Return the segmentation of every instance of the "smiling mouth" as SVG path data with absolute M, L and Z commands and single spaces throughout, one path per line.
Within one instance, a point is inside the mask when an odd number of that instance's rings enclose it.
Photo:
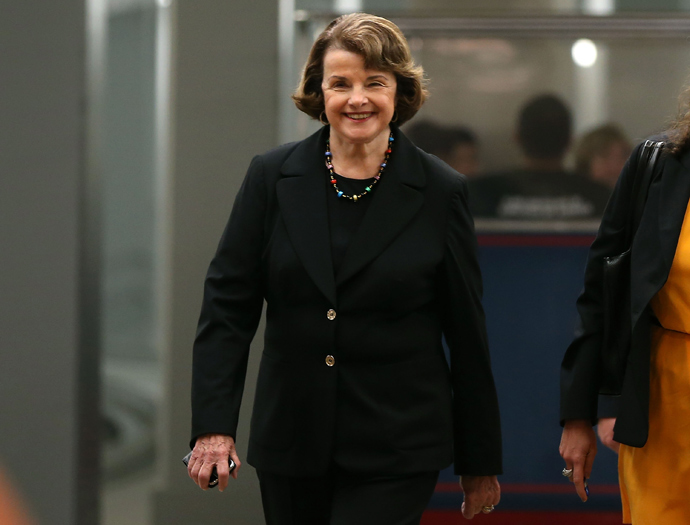
M 373 113 L 371 112 L 366 112 L 362 113 L 350 113 L 345 115 L 349 118 L 349 119 L 359 121 L 364 120 L 370 117 Z

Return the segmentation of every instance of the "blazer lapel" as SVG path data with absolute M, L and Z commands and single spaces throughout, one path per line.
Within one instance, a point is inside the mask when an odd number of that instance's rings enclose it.
M 332 305 L 336 306 L 336 296 L 326 198 L 326 170 L 324 162 L 324 154 L 328 128 L 327 125 L 299 144 L 281 167 L 281 173 L 286 176 L 277 182 L 276 186 L 277 198 L 287 231 L 294 249 L 311 278 Z
M 650 188 L 647 202 L 633 248 L 631 272 L 633 326 L 647 306 L 649 302 L 665 283 L 672 265 L 690 194 L 690 158 L 687 154 L 681 159 L 664 155 L 659 161 L 661 173 L 656 175 Z
M 418 211 L 423 202 L 423 197 L 418 188 L 424 187 L 426 179 L 417 149 L 395 126 L 392 131 L 394 135 L 393 152 L 381 180 L 374 190 L 373 199 L 356 233 L 351 240 L 341 267 L 336 278 L 336 285 L 340 285 L 359 271 L 381 253 L 399 234 Z

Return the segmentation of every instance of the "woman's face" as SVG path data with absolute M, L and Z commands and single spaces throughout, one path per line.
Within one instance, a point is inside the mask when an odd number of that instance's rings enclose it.
M 331 126 L 331 133 L 335 133 L 341 139 L 350 143 L 369 143 L 383 133 L 388 134 L 389 124 L 394 115 L 395 107 L 397 84 L 394 74 L 382 71 L 365 69 L 364 60 L 360 55 L 340 49 L 330 49 L 325 53 L 324 62 L 323 89 L 326 116 Z

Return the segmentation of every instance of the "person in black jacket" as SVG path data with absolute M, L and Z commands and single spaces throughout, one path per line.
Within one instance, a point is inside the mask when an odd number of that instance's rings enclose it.
M 630 248 L 625 232 L 633 199 L 633 185 L 647 161 L 640 157 L 641 144 L 633 152 L 621 173 L 603 217 L 597 237 L 591 247 L 585 274 L 585 287 L 577 303 L 581 327 L 564 356 L 561 372 L 561 423 L 564 427 L 559 449 L 566 465 L 563 474 L 571 478 L 582 501 L 588 500 L 585 483 L 591 475 L 597 448 L 593 425 L 599 422 L 613 429 L 613 435 L 603 438 L 607 445 L 620 444 L 619 467 L 624 523 L 677 525 L 690 523 L 690 503 L 686 495 L 690 476 L 690 440 L 687 433 L 690 416 L 690 301 L 690 217 L 688 204 L 690 197 L 690 111 L 686 105 L 686 112 L 665 136 L 663 152 L 655 164 L 642 216 L 631 246 L 630 272 L 630 294 L 631 344 L 620 395 L 597 395 L 608 377 L 603 375 L 603 258 L 617 255 Z
M 310 137 L 254 157 L 206 277 L 203 303 L 194 347 L 192 401 L 193 417 L 189 475 L 202 488 L 207 488 L 212 469 L 217 468 L 221 490 L 228 484 L 228 457 L 240 466 L 234 443 L 250 345 L 266 302 L 266 330 L 251 425 L 247 460 L 257 469 L 267 524 L 417 524 L 435 488 L 438 472 L 454 462 L 465 493 L 463 512 L 468 519 L 479 512 L 490 512 L 500 499 L 501 446 L 500 421 L 481 302 L 482 286 L 465 180 L 445 164 L 415 147 L 397 127 L 413 117 L 426 97 L 422 70 L 413 63 L 406 41 L 397 26 L 382 18 L 360 13 L 336 18 L 315 41 L 294 99 L 299 108 L 325 125 Z M 442 334 L 450 350 L 450 368 L 445 360 Z

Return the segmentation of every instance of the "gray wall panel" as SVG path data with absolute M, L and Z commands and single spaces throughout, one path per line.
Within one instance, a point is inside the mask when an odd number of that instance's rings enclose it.
M 80 407 L 77 388 L 80 352 L 80 253 L 82 249 L 80 227 L 81 186 L 84 168 L 85 112 L 85 2 L 73 0 L 50 3 L 29 0 L 2 4 L 0 22 L 0 175 L 0 429 L 0 466 L 14 483 L 39 524 L 76 524 L 78 511 L 76 493 Z
M 176 3 L 173 70 L 173 165 L 171 181 L 171 241 L 168 248 L 171 274 L 169 317 L 166 322 L 168 346 L 165 350 L 166 388 L 159 472 L 164 482 L 155 500 L 155 524 L 216 524 L 224 516 L 232 516 L 233 525 L 263 524 L 257 480 L 252 468 L 244 463 L 238 483 L 232 480 L 229 489 L 221 495 L 217 491 L 201 492 L 188 478 L 180 460 L 189 447 L 191 350 L 199 312 L 205 273 L 231 209 L 233 201 L 252 156 L 275 146 L 277 131 L 277 2 L 270 0 L 196 1 L 182 0 Z M 262 337 L 260 328 L 253 346 L 238 437 L 239 456 L 245 461 L 248 425 Z

